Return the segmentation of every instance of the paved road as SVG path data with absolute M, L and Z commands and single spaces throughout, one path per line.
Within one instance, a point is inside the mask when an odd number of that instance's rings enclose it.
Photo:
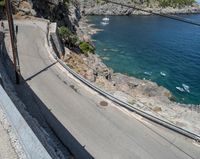
M 35 24 L 29 21 L 23 22 L 18 22 L 19 27 L 18 40 L 18 44 L 22 75 L 26 83 L 21 84 L 21 87 L 27 87 L 27 84 L 35 95 L 34 99 L 39 100 L 38 104 L 42 107 L 47 107 L 58 121 L 61 123 L 61 127 L 58 123 L 51 124 L 54 129 L 60 129 L 57 133 L 62 139 L 71 149 L 76 154 L 78 158 L 88 158 L 92 157 L 100 159 L 173 159 L 179 159 L 200 158 L 200 147 L 194 144 L 191 140 L 164 128 L 154 124 L 109 102 L 107 107 L 101 107 L 99 104 L 104 98 L 95 93 L 88 88 L 72 78 L 61 66 L 52 59 L 46 46 L 45 24 L 39 23 Z M 71 140 L 70 137 L 76 139 L 80 144 L 79 146 L 75 140 Z M 90 154 L 86 153 L 80 149 L 82 148 Z M 32 102 L 35 101 L 31 99 L 26 99 Z M 26 98 L 26 94 L 25 91 L 23 97 Z M 32 107 L 34 107 L 35 103 L 32 103 Z M 52 119 L 50 116 L 48 120 Z

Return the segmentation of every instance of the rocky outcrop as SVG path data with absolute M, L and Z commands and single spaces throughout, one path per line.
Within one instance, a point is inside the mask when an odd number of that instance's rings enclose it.
M 72 0 L 68 2 L 66 2 L 62 0 L 42 0 L 44 1 L 36 0 L 32 0 L 33 7 L 35 10 L 37 14 L 36 16 L 44 18 L 57 23 L 58 26 L 66 26 L 73 32 L 77 31 L 76 30 L 76 26 L 78 25 L 78 21 L 80 18 L 80 13 L 79 4 L 76 0 Z
M 64 60 L 68 65 L 70 67 L 76 71 L 78 73 L 84 77 L 92 82 L 96 82 L 97 78 L 102 77 L 107 80 L 111 80 L 111 77 L 113 72 L 112 70 L 107 68 L 107 66 L 103 63 L 102 63 L 100 58 L 96 55 L 90 54 L 87 56 L 86 56 L 83 54 L 79 54 L 72 52 L 71 53 L 66 55 L 64 59 Z
M 64 0 L 15 0 L 12 2 L 13 6 L 13 11 L 15 15 L 15 18 L 30 18 L 35 17 L 44 18 L 50 20 L 51 22 L 55 22 L 60 26 L 67 26 L 71 31 L 75 33 L 76 31 L 76 27 L 78 26 L 78 22 L 81 16 L 80 15 L 79 3 L 75 0 L 72 0 L 68 2 Z

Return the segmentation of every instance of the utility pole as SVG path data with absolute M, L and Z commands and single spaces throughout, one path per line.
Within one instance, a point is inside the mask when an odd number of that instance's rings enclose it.
M 15 72 L 16 84 L 19 84 L 20 82 L 20 67 L 18 55 L 17 45 L 17 41 L 15 32 L 13 19 L 12 12 L 12 8 L 10 0 L 5 0 L 6 12 L 8 20 L 10 35 L 12 48 L 13 56 L 13 60 Z

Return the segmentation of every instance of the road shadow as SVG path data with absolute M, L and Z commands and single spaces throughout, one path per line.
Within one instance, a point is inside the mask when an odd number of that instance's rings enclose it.
M 41 73 L 52 66 L 56 64 L 57 63 L 54 63 L 43 69 L 37 73 L 26 79 L 24 79 L 21 75 L 20 78 L 20 85 L 16 85 L 15 82 L 15 73 L 13 63 L 9 57 L 7 53 L 6 48 L 4 54 L 1 54 L 0 56 L 7 73 L 15 88 L 16 94 L 25 105 L 27 110 L 31 116 L 37 120 L 40 125 L 41 126 L 46 130 L 48 125 L 51 130 L 59 139 L 62 144 L 66 146 L 66 147 L 75 158 L 80 159 L 92 159 L 94 158 L 78 141 L 60 122 L 48 108 L 35 93 L 30 87 L 27 82 L 27 81 Z M 19 104 L 18 100 L 14 99 L 11 98 L 14 104 L 15 104 L 19 111 L 26 121 L 31 128 L 42 144 L 52 157 L 53 158 L 52 154 L 51 149 L 47 147 L 47 143 L 44 142 L 43 137 L 38 132 L 38 128 L 35 127 L 30 119 L 24 111 L 24 108 Z
M 57 63 L 59 62 L 55 62 L 53 63 L 39 71 L 31 76 L 24 80 L 21 81 L 26 81 L 26 82 L 33 79 L 33 78 L 47 70 L 53 66 Z

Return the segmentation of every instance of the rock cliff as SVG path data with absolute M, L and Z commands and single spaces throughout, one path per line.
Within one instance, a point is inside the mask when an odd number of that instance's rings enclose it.
M 74 0 L 66 1 L 68 0 L 14 0 L 12 1 L 13 9 L 13 13 L 15 14 L 15 18 L 25 18 L 36 17 L 43 18 L 51 20 L 49 21 L 57 22 L 58 26 L 66 25 L 73 33 L 76 29 L 76 25 L 78 25 L 78 21 L 80 17 L 80 10 L 78 1 Z M 1 18 L 5 17 L 5 13 L 3 13 L 3 6 L 0 10 L 0 14 Z

